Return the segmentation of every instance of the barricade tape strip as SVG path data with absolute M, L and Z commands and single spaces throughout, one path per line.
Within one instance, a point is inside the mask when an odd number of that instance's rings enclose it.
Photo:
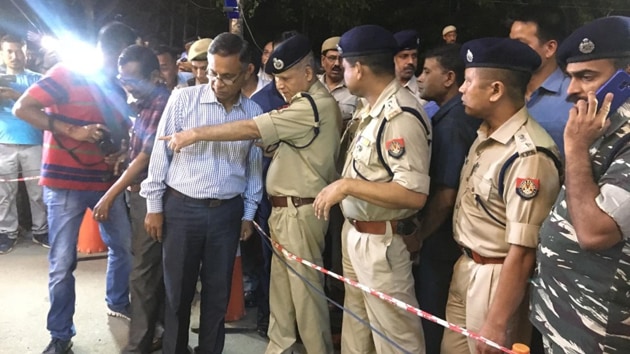
M 30 177 L 26 177 L 11 179 L 6 179 L 0 178 L 0 183 L 4 183 L 17 182 L 26 181 L 37 180 L 41 177 L 39 176 L 34 176 Z
M 403 354 L 413 354 L 405 349 L 388 337 L 382 332 L 356 314 L 346 308 L 326 295 L 323 290 L 317 287 L 302 275 L 293 267 L 289 263 L 291 260 L 284 258 L 282 254 L 280 254 L 278 250 L 273 247 L 271 243 L 271 239 L 264 234 L 260 234 L 260 235 L 265 246 L 269 248 L 273 254 L 277 256 L 279 261 L 287 267 L 287 269 L 301 280 L 316 293 L 324 298 L 338 308 L 343 311 L 368 328 L 375 334 L 379 336 L 398 350 Z
M 502 346 L 495 342 L 483 337 L 476 333 L 454 324 L 415 307 L 382 292 L 371 288 L 351 279 L 342 276 L 289 252 L 286 248 L 269 237 L 265 231 L 254 221 L 253 223 L 260 234 L 269 239 L 273 246 L 287 258 L 302 264 L 363 291 L 382 300 L 390 303 L 401 309 L 414 314 L 432 322 L 436 323 L 448 329 L 485 344 L 508 354 L 516 354 L 511 350 Z

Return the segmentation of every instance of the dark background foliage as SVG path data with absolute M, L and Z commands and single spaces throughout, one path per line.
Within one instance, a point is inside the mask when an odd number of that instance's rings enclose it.
M 389 0 L 241 0 L 242 14 L 246 21 L 243 31 L 246 38 L 251 41 L 250 29 L 256 42 L 261 46 L 283 30 L 296 29 L 308 35 L 312 40 L 315 49 L 325 38 L 342 33 L 355 25 L 371 23 L 381 25 L 393 31 L 411 28 L 418 30 L 422 39 L 422 48 L 426 49 L 441 43 L 441 30 L 445 25 L 452 24 L 458 26 L 459 42 L 482 36 L 506 36 L 508 31 L 506 24 L 510 14 L 529 4 L 537 4 L 548 7 L 561 8 L 566 16 L 571 28 L 598 17 L 609 15 L 630 15 L 630 3 L 625 0 Z M 136 28 L 145 40 L 181 47 L 185 41 L 199 37 L 213 36 L 228 29 L 228 21 L 223 9 L 223 1 L 219 0 L 0 0 L 0 31 L 24 35 L 28 30 L 50 33 L 69 31 L 79 35 L 86 40 L 93 40 L 96 32 L 101 25 L 111 20 L 118 19 Z

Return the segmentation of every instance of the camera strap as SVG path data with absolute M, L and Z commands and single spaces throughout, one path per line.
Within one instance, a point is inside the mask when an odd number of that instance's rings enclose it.
M 103 119 L 106 126 L 110 129 L 113 127 L 118 130 L 116 122 L 114 122 L 114 113 L 107 103 L 109 101 L 100 86 L 101 82 L 89 82 L 89 89 L 92 97 Z M 78 157 L 74 151 L 79 145 L 73 148 L 67 148 L 53 132 L 54 117 L 50 117 L 49 122 L 49 129 L 58 146 L 69 154 L 74 161 L 85 167 L 93 167 L 103 163 L 103 161 L 88 163 L 84 162 Z M 121 141 L 115 140 L 118 144 Z M 118 137 L 118 134 L 112 135 Z
M 73 151 L 79 147 L 79 145 L 71 149 L 66 147 L 56 135 L 53 130 L 54 128 L 54 118 L 49 116 L 49 130 L 55 141 L 58 146 L 65 151 L 79 164 L 85 167 L 92 167 L 100 164 L 103 162 L 87 163 L 83 162 Z

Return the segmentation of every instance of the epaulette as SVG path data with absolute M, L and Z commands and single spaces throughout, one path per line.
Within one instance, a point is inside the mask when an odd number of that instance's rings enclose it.
M 514 136 L 516 147 L 517 152 L 520 157 L 524 157 L 532 155 L 537 153 L 537 149 L 529 134 L 523 125 L 516 133 Z
M 384 111 L 384 117 L 388 120 L 390 120 L 398 115 L 403 112 L 403 109 L 401 108 L 395 95 L 392 95 L 385 104 Z

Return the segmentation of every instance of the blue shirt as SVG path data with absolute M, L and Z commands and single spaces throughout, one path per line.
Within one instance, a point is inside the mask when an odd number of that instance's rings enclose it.
M 428 101 L 423 107 L 428 116 L 428 117 L 432 119 L 435 114 L 437 113 L 440 108 L 435 101 Z
M 25 121 L 15 117 L 12 113 L 12 109 L 15 103 L 15 100 L 4 100 L 0 99 L 0 143 L 5 144 L 32 145 L 41 145 L 43 138 L 42 131 L 35 128 Z M 40 79 L 43 75 L 27 70 L 22 73 L 16 75 L 16 82 L 9 85 L 9 87 L 21 94 L 29 87 Z
M 167 142 L 156 139 L 150 159 L 148 177 L 141 183 L 141 195 L 147 199 L 147 213 L 158 213 L 163 211 L 163 196 L 168 186 L 192 198 L 201 199 L 213 198 L 220 199 L 229 199 L 242 194 L 245 203 L 243 219 L 252 221 L 262 194 L 261 159 L 262 152 L 252 140 L 232 141 L 200 141 L 184 148 L 178 153 L 174 153 L 168 147 Z M 218 102 L 210 85 L 205 84 L 173 90 L 158 126 L 156 136 L 159 137 L 202 126 L 220 124 L 249 119 L 263 113 L 257 104 L 241 95 L 237 102 L 228 113 L 222 104 Z
M 431 120 L 433 134 L 431 163 L 429 173 L 431 180 L 431 191 L 440 186 L 457 190 L 459 186 L 460 173 L 470 147 L 477 136 L 477 130 L 482 121 L 466 114 L 461 99 L 462 95 L 458 94 L 442 105 L 439 109 L 433 116 Z M 448 218 L 438 229 L 423 242 L 421 257 L 429 257 L 434 259 L 455 260 L 461 256 L 461 251 L 453 238 L 452 218 Z M 433 194 L 429 192 L 429 199 Z
M 564 142 L 563 138 L 564 130 L 568 119 L 569 111 L 573 106 L 573 103 L 567 100 L 567 89 L 571 79 L 564 75 L 561 69 L 557 68 L 543 83 L 538 89 L 534 91 L 526 105 L 530 114 L 549 134 L 557 145 L 562 156 L 564 157 Z
M 263 112 L 269 112 L 275 109 L 277 109 L 287 104 L 282 95 L 278 91 L 275 84 L 275 80 L 272 80 L 271 83 L 265 86 L 250 98 L 254 101 L 262 108 Z

